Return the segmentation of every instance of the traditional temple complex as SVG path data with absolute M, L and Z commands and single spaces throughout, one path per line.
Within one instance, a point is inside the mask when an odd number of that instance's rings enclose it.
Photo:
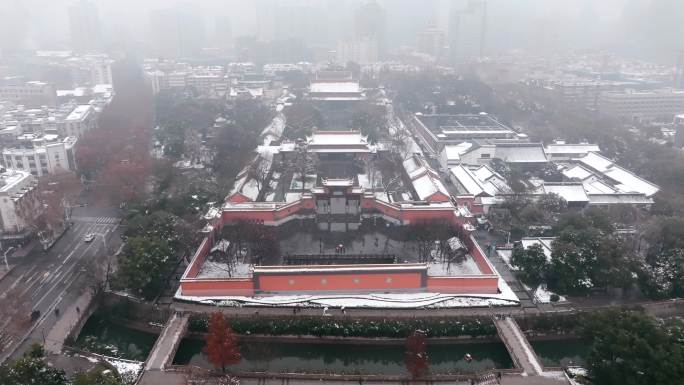
M 479 246 L 468 232 L 470 217 L 463 215 L 453 203 L 437 172 L 420 156 L 414 155 L 392 170 L 379 170 L 374 161 L 385 150 L 368 142 L 367 138 L 355 131 L 319 131 L 300 141 L 260 147 L 255 157 L 238 176 L 236 183 L 222 207 L 207 214 L 206 238 L 196 253 L 181 281 L 178 297 L 184 299 L 213 296 L 241 297 L 324 294 L 341 296 L 375 293 L 440 293 L 493 296 L 500 295 L 502 281 Z M 231 263 L 219 262 L 218 249 L 235 249 L 230 240 L 223 239 L 221 229 L 227 226 L 265 226 L 274 232 L 278 245 L 278 255 L 257 265 L 253 260 L 234 258 Z M 406 230 L 434 224 L 448 233 L 446 242 L 420 241 L 406 234 Z

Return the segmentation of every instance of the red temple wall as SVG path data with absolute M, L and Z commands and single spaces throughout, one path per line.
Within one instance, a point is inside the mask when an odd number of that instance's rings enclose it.
M 259 275 L 258 280 L 258 290 L 265 292 L 312 291 L 355 291 L 413 289 L 422 289 L 422 272 L 408 272 L 406 273 L 337 273 L 303 274 L 294 273 L 278 275 Z
M 498 276 L 484 276 L 482 277 L 428 277 L 427 284 L 427 290 L 431 292 L 447 293 L 452 294 L 496 294 L 498 290 Z
M 189 281 L 181 281 L 181 294 L 185 296 L 206 296 L 235 295 L 252 296 L 254 293 L 254 286 L 251 278 L 238 279 L 237 277 L 232 279 L 193 280 Z

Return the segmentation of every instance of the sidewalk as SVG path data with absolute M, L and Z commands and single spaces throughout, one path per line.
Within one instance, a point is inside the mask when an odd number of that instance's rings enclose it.
M 79 322 L 81 317 L 88 308 L 93 298 L 92 294 L 90 290 L 83 292 L 69 308 L 64 310 L 61 317 L 47 335 L 45 345 L 45 349 L 47 353 L 60 354 L 66 337 L 72 332 L 74 328 Z
M 4 264 L 4 261 L 0 261 L 2 266 L 0 268 L 0 280 L 6 276 L 7 275 L 11 273 L 16 264 L 9 264 L 9 270 L 7 270 Z

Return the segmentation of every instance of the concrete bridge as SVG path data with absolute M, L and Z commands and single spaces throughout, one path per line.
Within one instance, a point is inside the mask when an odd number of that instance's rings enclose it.
M 516 367 L 523 370 L 523 373 L 529 376 L 537 376 L 542 374 L 543 368 L 536 354 L 513 318 L 508 316 L 500 317 L 496 315 L 493 319 L 499 335 L 506 347 L 514 362 Z
M 167 322 L 162 332 L 158 338 L 144 366 L 144 371 L 156 371 L 163 370 L 172 360 L 178 348 L 178 347 L 186 332 L 189 319 L 189 314 L 174 313 Z

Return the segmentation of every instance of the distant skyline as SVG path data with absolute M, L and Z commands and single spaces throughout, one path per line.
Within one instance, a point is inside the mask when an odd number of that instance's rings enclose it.
M 678 50 L 684 49 L 684 1 L 672 0 L 573 0 L 563 1 L 533 0 L 487 0 L 487 54 L 493 54 L 508 49 L 529 49 L 539 52 L 564 51 L 570 49 L 599 48 L 669 63 L 675 63 Z M 202 29 L 208 39 L 205 44 L 215 44 L 217 40 L 212 39 L 216 20 L 222 20 L 230 24 L 230 38 L 245 36 L 257 36 L 266 28 L 289 28 L 288 23 L 295 15 L 266 15 L 277 10 L 279 6 L 306 7 L 314 10 L 308 17 L 315 31 L 309 40 L 326 43 L 333 49 L 338 40 L 351 36 L 353 29 L 352 13 L 368 0 L 207 0 L 190 2 L 186 0 L 90 0 L 98 9 L 102 26 L 103 39 L 109 47 L 124 49 L 131 47 L 148 48 L 153 42 L 150 26 L 150 14 L 156 10 L 189 6 L 198 13 L 204 25 Z M 7 52 L 19 49 L 68 49 L 72 47 L 69 31 L 68 9 L 79 0 L 3 0 L 0 4 L 0 48 Z M 386 11 L 387 45 L 390 50 L 409 45 L 415 46 L 420 32 L 431 25 L 449 34 L 449 16 L 453 9 L 466 8 L 471 0 L 377 0 Z

